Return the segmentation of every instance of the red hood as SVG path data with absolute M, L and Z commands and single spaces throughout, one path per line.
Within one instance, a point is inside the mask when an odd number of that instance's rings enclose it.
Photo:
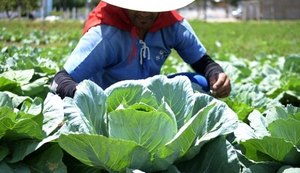
M 94 8 L 92 12 L 89 15 L 84 27 L 83 33 L 87 32 L 91 27 L 101 24 L 111 25 L 112 26 L 131 32 L 133 27 L 134 27 L 132 23 L 127 15 L 126 10 L 106 3 L 101 1 L 96 8 Z M 161 12 L 151 28 L 150 28 L 149 32 L 154 32 L 160 30 L 160 29 L 171 25 L 177 22 L 182 20 L 183 18 L 184 17 L 180 16 L 178 12 L 174 10 L 175 11 Z

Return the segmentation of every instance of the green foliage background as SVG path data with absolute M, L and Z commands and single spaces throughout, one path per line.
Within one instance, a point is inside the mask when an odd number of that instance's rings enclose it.
M 217 54 L 221 55 L 235 54 L 237 57 L 251 59 L 256 56 L 262 54 L 274 54 L 284 56 L 295 53 L 300 53 L 300 28 L 300 21 L 247 21 L 243 22 L 221 23 L 206 23 L 194 20 L 196 21 L 190 21 L 200 39 L 207 48 L 210 54 Z
M 17 10 L 17 9 L 19 6 L 22 14 L 29 12 L 38 8 L 40 4 L 40 0 L 1 0 L 0 7 L 0 12 L 6 12 L 8 15 L 8 12 L 13 10 Z
M 233 54 L 240 58 L 254 59 L 254 57 L 263 54 L 267 55 L 274 54 L 282 56 L 286 56 L 292 54 L 300 54 L 300 21 L 255 21 L 243 22 L 221 23 L 217 23 L 205 22 L 197 20 L 192 20 L 191 24 L 202 42 L 207 49 L 209 54 L 213 55 L 216 58 L 226 58 Z M 42 32 L 41 37 L 57 35 L 66 38 L 56 42 L 48 43 L 36 45 L 32 44 L 29 46 L 43 48 L 44 52 L 48 49 L 61 49 L 65 50 L 65 53 L 70 53 L 70 49 L 65 49 L 69 45 L 71 41 L 77 42 L 82 34 L 83 22 L 77 21 L 61 21 L 50 23 L 52 22 L 17 20 L 10 21 L 6 20 L 0 20 L 0 29 L 6 28 L 6 30 L 0 33 L 0 46 L 3 47 L 7 45 L 25 46 L 21 42 L 21 40 L 27 38 L 34 31 Z M 15 40 L 6 35 L 16 36 L 20 36 L 20 40 Z

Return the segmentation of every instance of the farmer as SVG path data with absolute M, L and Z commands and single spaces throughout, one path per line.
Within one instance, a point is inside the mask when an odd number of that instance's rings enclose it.
M 104 89 L 116 82 L 129 79 L 144 79 L 159 74 L 162 66 L 172 49 L 175 49 L 184 61 L 189 64 L 196 73 L 182 73 L 173 75 L 168 77 L 173 77 L 177 75 L 185 75 L 204 89 L 212 91 L 213 96 L 220 98 L 227 97 L 230 93 L 231 87 L 229 78 L 223 71 L 219 64 L 212 60 L 199 40 L 188 22 L 175 10 L 183 7 L 193 2 L 195 0 L 102 0 L 94 10 L 89 15 L 89 17 L 85 24 L 84 33 L 78 44 L 71 54 L 64 66 L 64 68 L 55 75 L 52 85 L 52 89 L 63 98 L 66 96 L 73 97 L 77 84 L 85 79 L 90 79 Z

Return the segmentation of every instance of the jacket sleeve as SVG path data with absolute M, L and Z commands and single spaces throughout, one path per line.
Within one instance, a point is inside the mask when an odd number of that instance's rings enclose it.
M 196 63 L 191 64 L 191 67 L 198 73 L 205 76 L 208 79 L 212 76 L 216 74 L 222 73 L 224 72 L 221 66 L 212 59 L 211 58 L 208 54 L 206 54 L 200 58 L 201 59 L 195 62 Z
M 76 90 L 76 86 L 78 85 L 67 72 L 63 69 L 64 70 L 59 71 L 54 77 L 53 81 L 51 85 L 51 89 L 54 93 L 58 94 L 61 98 L 68 97 L 73 97 Z

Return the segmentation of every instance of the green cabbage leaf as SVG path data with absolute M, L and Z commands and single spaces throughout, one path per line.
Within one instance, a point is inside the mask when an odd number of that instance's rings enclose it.
M 204 145 L 217 138 L 231 133 L 237 128 L 238 122 L 237 115 L 223 102 L 205 94 L 194 91 L 188 78 L 181 76 L 170 79 L 161 75 L 141 80 L 128 80 L 117 83 L 104 90 L 89 80 L 85 80 L 78 85 L 74 98 L 64 98 L 64 105 L 65 121 L 62 132 L 58 140 L 59 145 L 68 153 L 86 165 L 111 172 L 124 172 L 129 169 L 132 170 L 136 169 L 148 172 L 153 172 L 162 170 L 166 170 L 176 162 L 190 160 L 196 156 Z

